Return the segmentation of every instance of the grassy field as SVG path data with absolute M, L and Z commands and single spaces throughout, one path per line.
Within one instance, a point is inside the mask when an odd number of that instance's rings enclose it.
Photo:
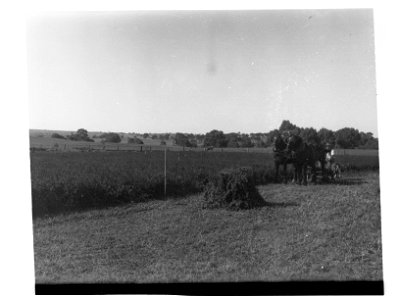
M 232 281 L 323 280 L 382 280 L 379 172 L 346 172 L 342 184 L 311 185 L 307 186 L 276 184 L 262 185 L 258 187 L 267 205 L 258 209 L 242 211 L 232 211 L 220 209 L 206 210 L 200 208 L 199 195 L 170 199 L 163 201 L 157 200 L 105 209 L 94 210 L 49 218 L 35 218 L 34 223 L 35 270 L 37 283 L 172 282 Z

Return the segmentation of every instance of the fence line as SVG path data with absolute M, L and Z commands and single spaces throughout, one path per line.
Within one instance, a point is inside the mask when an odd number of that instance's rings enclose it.
M 32 142 L 30 146 L 31 151 L 80 151 L 84 152 L 101 151 L 132 151 L 139 152 L 164 151 L 164 149 L 168 149 L 168 151 L 193 152 L 227 152 L 252 153 L 272 153 L 272 147 L 264 148 L 212 148 L 198 147 L 194 148 L 178 146 L 152 145 L 115 144 L 111 143 L 105 143 L 103 144 L 86 142 L 54 143 L 49 143 L 45 144 Z M 379 156 L 379 150 L 371 149 L 333 149 L 335 155 L 339 156 L 346 155 L 375 156 Z

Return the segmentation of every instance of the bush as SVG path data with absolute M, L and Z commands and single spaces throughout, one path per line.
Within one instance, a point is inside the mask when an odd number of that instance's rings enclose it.
M 64 137 L 64 136 L 57 133 L 53 133 L 51 136 L 51 138 L 62 139 L 66 139 L 66 137 Z
M 104 134 L 100 135 L 100 138 L 102 138 L 104 142 L 113 143 L 120 143 L 121 141 L 121 137 L 116 133 L 111 132 L 107 133 L 102 133 Z
M 134 138 L 128 138 L 128 143 L 131 144 L 144 144 L 142 140 L 136 137 L 132 137 Z
M 262 206 L 266 203 L 256 188 L 253 172 L 251 168 L 243 167 L 236 169 L 229 169 L 223 170 L 218 174 L 217 178 L 207 185 L 203 194 L 203 208 L 221 208 L 221 207 L 233 209 L 249 209 Z

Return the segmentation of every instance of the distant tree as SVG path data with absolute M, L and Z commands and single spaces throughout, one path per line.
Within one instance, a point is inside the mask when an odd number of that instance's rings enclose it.
M 184 147 L 191 147 L 193 146 L 189 139 L 187 135 L 178 132 L 178 133 L 175 134 L 175 139 L 174 137 L 175 143 L 176 145 Z
M 194 138 L 190 139 L 189 140 L 191 146 L 189 147 L 194 147 L 194 148 L 198 147 L 198 144 L 196 139 Z
M 144 133 L 143 136 L 143 138 L 148 138 L 149 136 L 149 134 L 148 133 Z
M 226 147 L 228 142 L 225 137 L 224 133 L 221 131 L 215 130 L 213 130 L 205 134 L 204 145 L 206 147 L 211 147 L 209 146 L 216 147 Z
M 119 134 L 117 133 L 110 132 L 108 133 L 104 133 L 101 135 L 100 136 L 104 142 L 113 143 L 119 143 L 121 142 L 121 138 Z
M 291 131 L 297 129 L 298 127 L 290 122 L 289 120 L 283 120 L 279 128 L 279 131 L 282 132 L 287 131 Z
M 85 129 L 81 128 L 79 129 L 78 129 L 76 133 L 71 133 L 71 135 L 68 135 L 67 138 L 74 141 L 83 141 L 94 142 L 94 140 L 89 138 L 88 133 L 89 132 Z
M 236 148 L 240 147 L 239 142 L 239 135 L 236 133 L 229 133 L 225 135 L 225 138 L 227 142 L 227 147 L 232 148 Z
M 66 139 L 66 137 L 64 137 L 64 136 L 57 133 L 53 133 L 51 136 L 51 138 L 62 139 Z
M 82 129 L 78 129 L 76 133 L 77 136 L 81 138 L 80 139 L 84 140 L 89 138 L 88 131 L 86 129 L 80 128 Z
M 358 147 L 360 145 L 361 137 L 361 136 L 358 130 L 353 128 L 346 127 L 341 129 L 340 129 L 335 132 L 335 138 L 336 146 L 340 148 L 351 149 Z
M 160 145 L 166 145 L 166 141 L 165 140 L 161 140 L 160 143 Z
M 359 147 L 361 149 L 379 149 L 379 143 L 377 138 L 373 138 L 369 140 L 364 144 Z
M 359 148 L 366 149 L 378 149 L 379 147 L 377 138 L 373 137 L 373 134 L 370 132 L 364 133 L 366 132 L 360 132 L 360 144 Z
M 142 140 L 136 137 L 130 138 L 132 137 L 128 138 L 128 143 L 131 144 L 144 144 Z
M 317 132 L 314 128 L 310 127 L 311 128 L 305 128 L 300 130 L 300 135 L 306 143 L 314 145 L 319 145 L 320 143 L 320 139 Z
M 245 148 L 253 147 L 254 145 L 251 140 L 250 136 L 247 134 L 241 134 L 240 137 L 239 143 L 240 147 L 247 147 Z
M 321 143 L 325 144 L 329 144 L 333 147 L 335 144 L 335 133 L 331 130 L 325 128 L 321 128 L 318 132 L 318 135 Z

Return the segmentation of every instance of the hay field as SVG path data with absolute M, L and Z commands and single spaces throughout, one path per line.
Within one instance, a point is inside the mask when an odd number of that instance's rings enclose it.
M 229 281 L 344 280 L 382 280 L 382 274 L 379 177 L 377 172 L 364 172 L 347 172 L 343 184 L 312 185 L 306 186 L 276 184 L 260 185 L 258 189 L 268 205 L 258 209 L 239 211 L 231 211 L 222 209 L 206 210 L 200 208 L 198 195 L 130 204 L 113 208 L 94 210 L 47 218 L 34 219 L 35 270 L 37 283 L 193 282 Z

